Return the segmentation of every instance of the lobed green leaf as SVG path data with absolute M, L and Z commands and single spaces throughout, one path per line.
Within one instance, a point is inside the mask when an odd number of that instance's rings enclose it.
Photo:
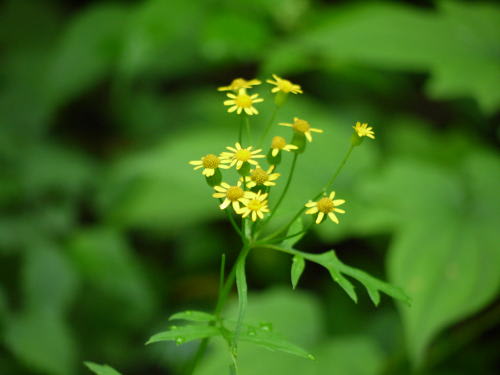
M 175 341 L 179 345 L 192 341 L 209 337 L 217 336 L 221 334 L 219 329 L 215 326 L 203 325 L 187 325 L 179 327 L 173 326 L 167 331 L 161 332 L 152 336 L 147 342 L 146 345 L 158 342 L 165 341 Z

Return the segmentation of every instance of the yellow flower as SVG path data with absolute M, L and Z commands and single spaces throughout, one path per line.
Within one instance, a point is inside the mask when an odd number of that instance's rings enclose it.
M 269 211 L 267 198 L 268 194 L 266 193 L 262 195 L 260 190 L 258 193 L 252 193 L 251 191 L 248 197 L 243 198 L 242 202 L 245 206 L 239 210 L 237 214 L 241 214 L 244 219 L 251 214 L 251 220 L 255 222 L 257 218 L 264 219 L 264 213 L 270 212 Z
M 250 176 L 246 176 L 245 179 L 247 188 L 252 188 L 258 185 L 270 186 L 274 186 L 277 184 L 273 181 L 278 179 L 281 175 L 278 173 L 272 173 L 274 166 L 272 166 L 266 171 L 259 167 L 257 167 L 250 172 Z
M 345 200 L 341 199 L 334 200 L 335 194 L 333 190 L 328 197 L 322 197 L 318 202 L 310 201 L 304 205 L 309 208 L 305 213 L 308 214 L 314 214 L 318 213 L 316 221 L 316 225 L 317 224 L 321 223 L 326 214 L 331 220 L 337 224 L 340 222 L 334 212 L 343 213 L 344 215 L 345 211 L 336 207 L 345 203 Z
M 231 106 L 228 110 L 229 113 L 236 111 L 238 115 L 243 111 L 249 115 L 259 114 L 257 110 L 253 105 L 255 103 L 263 102 L 263 98 L 258 98 L 258 94 L 248 95 L 245 89 L 240 89 L 237 95 L 231 93 L 227 93 L 227 96 L 231 99 L 223 101 L 225 106 Z
M 206 176 L 206 177 L 210 177 L 214 175 L 217 168 L 227 169 L 231 166 L 223 165 L 229 161 L 222 160 L 217 156 L 213 154 L 207 154 L 199 160 L 191 161 L 188 163 L 195 166 L 194 169 L 195 170 L 203 168 L 202 174 Z
M 216 191 L 212 196 L 219 199 L 225 199 L 219 206 L 221 210 L 226 208 L 231 204 L 235 212 L 239 213 L 240 207 L 239 202 L 243 203 L 246 196 L 247 197 L 251 197 L 250 192 L 244 191 L 241 187 L 242 183 L 239 180 L 236 186 L 232 186 L 224 182 L 223 182 L 218 186 L 213 186 Z
M 359 137 L 361 137 L 366 136 L 372 139 L 375 139 L 374 133 L 371 126 L 369 128 L 367 123 L 360 124 L 362 123 L 358 122 L 353 127 Z
M 275 80 L 275 81 L 268 79 L 267 82 L 276 86 L 270 92 L 275 93 L 281 91 L 284 93 L 288 93 L 299 94 L 303 93 L 303 92 L 300 85 L 294 84 L 288 80 L 280 78 L 280 77 L 275 74 L 272 75 Z
M 256 79 L 246 80 L 242 78 L 236 78 L 227 86 L 220 87 L 219 86 L 218 91 L 233 91 L 237 92 L 241 89 L 248 89 L 253 87 L 251 86 L 260 85 L 261 81 Z
M 279 123 L 279 125 L 290 127 L 291 127 L 297 132 L 302 134 L 306 137 L 309 142 L 312 142 L 312 137 L 311 132 L 323 133 L 323 130 L 314 128 L 311 128 L 309 122 L 296 117 L 294 118 L 294 122 L 293 124 L 287 123 Z
M 252 146 L 246 148 L 242 148 L 240 143 L 236 142 L 235 147 L 225 147 L 231 152 L 222 152 L 220 156 L 222 160 L 230 162 L 230 167 L 235 165 L 238 170 L 242 167 L 245 162 L 247 162 L 250 164 L 258 166 L 258 162 L 252 159 L 260 158 L 264 158 L 264 155 L 258 154 L 263 150 L 259 149 L 252 151 Z
M 276 157 L 281 150 L 288 151 L 297 150 L 298 148 L 297 146 L 290 144 L 286 144 L 286 139 L 280 136 L 274 136 L 271 143 L 272 155 L 274 157 Z

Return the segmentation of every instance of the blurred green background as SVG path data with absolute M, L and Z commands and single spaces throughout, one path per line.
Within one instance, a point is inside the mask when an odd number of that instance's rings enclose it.
M 309 264 L 297 291 L 291 291 L 288 256 L 264 251 L 252 253 L 249 262 L 249 318 L 273 323 L 275 329 L 319 358 L 313 363 L 253 347 L 241 346 L 242 374 L 371 375 L 408 374 L 416 367 L 421 374 L 495 374 L 499 364 L 500 330 L 500 303 L 496 300 L 500 282 L 500 160 L 498 155 L 500 111 L 500 7 L 497 2 L 434 1 L 384 1 L 256 0 L 250 1 L 174 0 L 109 1 L 9 0 L 0 5 L 0 375 L 63 375 L 88 374 L 81 361 L 107 363 L 127 374 L 176 374 L 197 345 L 143 344 L 150 335 L 166 328 L 169 314 L 187 307 L 210 311 L 216 299 L 219 261 L 223 252 L 233 261 L 239 245 L 200 175 L 186 163 L 210 152 L 217 153 L 236 139 L 238 119 L 222 106 L 224 95 L 215 89 L 238 77 L 267 79 L 273 72 L 302 85 L 305 94 L 291 98 L 276 120 L 289 122 L 293 116 L 301 116 L 326 133 L 317 136 L 299 165 L 296 179 L 279 218 L 286 218 L 316 191 L 344 155 L 355 120 L 369 123 L 376 130 L 377 141 L 366 141 L 355 152 L 334 188 L 348 203 L 340 225 L 324 224 L 300 242 L 300 250 L 317 252 L 335 248 L 340 259 L 401 287 L 414 299 L 411 309 L 384 298 L 376 309 L 362 290 L 359 304 L 354 305 L 324 271 Z M 227 350 L 215 340 L 198 374 L 226 374 Z M 270 114 L 272 101 L 267 84 L 256 88 L 266 100 L 253 125 L 262 127 Z M 288 135 L 287 128 L 274 128 L 274 134 Z

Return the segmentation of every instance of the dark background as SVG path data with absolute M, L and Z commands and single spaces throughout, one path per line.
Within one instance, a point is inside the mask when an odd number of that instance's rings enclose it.
M 496 2 L 439 1 L 401 2 L 291 0 L 217 1 L 196 0 L 92 1 L 10 1 L 0 4 L 0 375 L 42 374 L 59 375 L 87 374 L 83 360 L 110 364 L 124 374 L 174 374 L 192 354 L 197 345 L 143 344 L 151 335 L 167 327 L 169 314 L 187 308 L 211 311 L 217 295 L 218 271 L 222 252 L 233 262 L 240 246 L 199 174 L 186 163 L 210 152 L 217 153 L 236 140 L 238 119 L 222 105 L 225 95 L 215 90 L 237 77 L 267 79 L 273 72 L 302 85 L 305 94 L 291 98 L 276 120 L 289 122 L 294 115 L 305 118 L 326 133 L 316 136 L 299 164 L 297 177 L 277 219 L 285 220 L 321 186 L 345 153 L 355 121 L 369 122 L 378 137 L 359 146 L 336 183 L 335 191 L 348 202 L 340 224 L 324 223 L 300 242 L 299 249 L 316 253 L 333 248 L 344 262 L 404 288 L 414 301 L 410 309 L 384 297 L 377 309 L 359 285 L 360 302 L 355 306 L 322 268 L 309 264 L 296 292 L 290 288 L 290 257 L 266 251 L 252 252 L 248 265 L 250 320 L 272 322 L 275 330 L 318 356 L 314 363 L 258 348 L 241 346 L 241 374 L 408 374 L 416 368 L 422 374 L 494 374 L 498 362 L 500 305 L 496 299 L 499 285 L 500 165 L 498 156 L 500 92 L 500 8 Z M 222 343 L 215 341 L 198 374 L 225 374 L 229 357 Z M 256 89 L 266 101 L 258 106 L 262 114 L 251 121 L 257 130 L 269 118 L 272 100 L 267 84 Z M 287 128 L 275 127 L 275 134 L 288 135 Z

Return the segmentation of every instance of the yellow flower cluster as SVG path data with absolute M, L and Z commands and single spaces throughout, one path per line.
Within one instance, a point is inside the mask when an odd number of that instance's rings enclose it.
M 201 158 L 201 160 L 191 161 L 190 164 L 195 166 L 194 169 L 204 168 L 202 174 L 208 178 L 214 176 L 215 172 L 218 168 L 227 169 L 234 167 L 238 172 L 245 168 L 245 166 L 254 166 L 253 170 L 249 169 L 248 174 L 243 176 L 233 185 L 231 185 L 225 182 L 221 182 L 213 187 L 215 191 L 212 196 L 220 200 L 221 204 L 218 206 L 223 210 L 231 206 L 235 213 L 241 215 L 243 218 L 250 217 L 252 221 L 264 218 L 264 214 L 269 212 L 267 196 L 268 198 L 268 194 L 262 190 L 275 185 L 274 181 L 278 179 L 280 175 L 279 173 L 272 173 L 274 167 L 273 165 L 266 170 L 262 169 L 257 160 L 266 157 L 261 153 L 262 149 L 255 149 L 251 146 L 247 147 L 243 147 L 237 142 L 234 147 L 230 146 L 226 147 L 227 151 L 221 152 L 220 155 L 209 154 Z M 257 191 L 249 190 L 253 189 Z
M 312 143 L 312 133 L 324 133 L 321 129 L 313 128 L 309 122 L 296 116 L 291 123 L 280 122 L 279 125 L 292 128 L 295 134 L 290 145 L 282 136 L 273 136 L 267 156 L 268 166 L 263 168 L 260 163 L 266 156 L 262 153 L 262 149 L 251 146 L 243 147 L 241 143 L 241 127 L 240 131 L 240 140 L 219 154 L 207 154 L 198 160 L 190 161 L 195 170 L 202 169 L 202 173 L 214 190 L 212 196 L 220 201 L 219 206 L 221 210 L 231 209 L 243 218 L 249 218 L 254 222 L 265 217 L 270 211 L 268 204 L 269 191 L 274 187 L 281 174 L 276 172 L 277 165 L 281 160 L 280 151 L 295 152 L 291 175 L 293 170 L 297 156 L 304 151 L 306 140 Z M 262 83 L 257 79 L 248 80 L 241 78 L 236 78 L 229 85 L 217 88 L 221 91 L 228 91 L 224 105 L 228 106 L 228 113 L 244 114 L 251 116 L 260 113 L 253 105 L 264 101 L 257 93 L 252 94 L 247 91 Z M 346 202 L 341 199 L 334 199 L 336 193 L 332 191 L 328 196 L 324 195 L 316 201 L 311 200 L 305 204 L 306 215 L 317 215 L 315 220 L 316 224 L 320 224 L 326 216 L 335 223 L 339 223 L 336 213 L 344 214 L 346 212 L 338 207 Z M 266 81 L 275 87 L 270 92 L 285 97 L 290 93 L 295 94 L 302 94 L 301 86 L 290 81 L 273 74 L 273 78 Z M 353 136 L 357 139 L 364 137 L 375 138 L 372 128 L 364 123 L 356 122 Z M 221 171 L 234 168 L 239 175 L 233 185 L 223 181 Z M 290 181 L 290 176 L 284 189 L 286 193 Z M 274 114 L 268 126 L 273 126 Z M 276 206 L 279 206 L 283 196 L 281 196 Z M 278 108 L 282 103 L 275 102 Z M 263 140 L 268 133 L 264 132 Z

